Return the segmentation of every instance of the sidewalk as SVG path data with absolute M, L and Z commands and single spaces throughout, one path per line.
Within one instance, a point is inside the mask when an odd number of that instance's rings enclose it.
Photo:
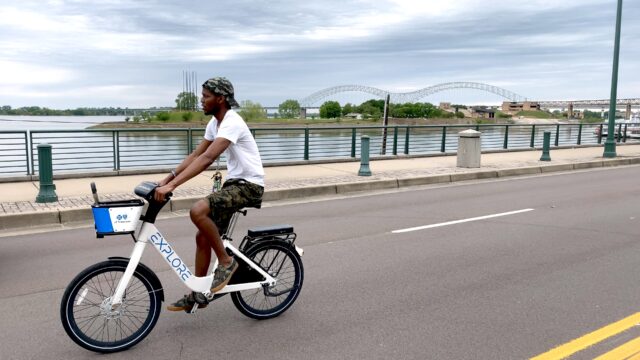
M 541 150 L 483 153 L 481 157 L 481 169 L 456 168 L 457 156 L 401 157 L 389 160 L 372 160 L 369 165 L 373 176 L 358 176 L 359 162 L 347 162 L 286 166 L 265 167 L 266 179 L 264 203 L 290 199 L 341 194 L 358 191 L 367 191 L 470 180 L 545 173 L 557 171 L 567 171 L 598 167 L 640 164 L 640 145 L 617 144 L 616 149 L 617 157 L 613 159 L 603 159 L 603 146 L 560 149 L 551 149 L 551 161 L 540 161 Z M 137 175 L 54 180 L 58 202 L 41 204 L 35 202 L 38 191 L 39 182 L 0 183 L 0 193 L 2 197 L 0 204 L 0 230 L 14 230 L 47 225 L 61 225 L 73 223 L 90 223 L 92 219 L 90 205 L 94 203 L 89 184 L 95 181 L 101 201 L 135 198 L 132 191 L 136 185 L 145 180 L 160 181 L 166 174 Z M 210 171 L 197 176 L 177 189 L 171 202 L 162 210 L 174 212 L 189 209 L 194 202 L 209 194 L 212 183 Z

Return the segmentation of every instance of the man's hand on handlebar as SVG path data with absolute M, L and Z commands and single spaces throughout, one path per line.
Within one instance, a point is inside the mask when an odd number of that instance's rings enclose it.
M 166 185 L 174 178 L 171 174 L 169 175 L 160 181 L 158 183 L 158 187 L 161 187 Z
M 172 191 L 177 187 L 169 183 L 163 186 L 158 186 L 155 190 L 154 195 L 154 199 L 159 202 L 161 202 L 165 201 L 166 195 L 172 192 Z

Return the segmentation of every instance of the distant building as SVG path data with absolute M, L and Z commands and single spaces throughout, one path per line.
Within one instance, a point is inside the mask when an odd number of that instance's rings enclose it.
M 512 113 L 510 114 L 516 113 L 520 111 L 533 111 L 540 110 L 540 104 L 537 102 L 532 102 L 528 101 L 522 102 L 511 102 L 505 101 L 502 105 L 502 111 L 506 113 Z
M 359 113 L 349 113 L 343 116 L 346 118 L 357 119 L 359 120 L 363 118 L 363 115 Z
M 574 110 L 572 116 L 573 119 L 584 119 L 584 112 L 579 110 Z
M 471 116 L 475 118 L 487 118 L 491 119 L 495 118 L 495 109 L 484 107 L 486 106 L 473 106 L 475 107 L 471 107 Z
M 450 110 L 451 108 L 451 103 L 449 102 L 440 102 L 439 107 L 442 110 Z

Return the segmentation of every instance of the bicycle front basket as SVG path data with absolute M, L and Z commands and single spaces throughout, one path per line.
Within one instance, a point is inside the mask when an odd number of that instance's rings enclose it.
M 122 200 L 118 201 L 102 202 L 92 205 L 92 209 L 97 237 L 102 237 L 106 235 L 126 234 L 133 233 L 136 229 L 144 204 L 142 200 L 136 199 L 130 200 Z

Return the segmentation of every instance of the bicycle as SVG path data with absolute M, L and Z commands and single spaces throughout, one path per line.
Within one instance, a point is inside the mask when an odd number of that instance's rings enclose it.
M 92 208 L 97 236 L 129 234 L 133 237 L 134 247 L 129 258 L 113 257 L 88 267 L 77 275 L 67 287 L 62 298 L 60 311 L 63 327 L 72 340 L 83 348 L 97 352 L 108 353 L 125 350 L 142 341 L 152 330 L 158 320 L 164 293 L 160 281 L 153 271 L 140 261 L 147 244 L 152 244 L 184 284 L 196 294 L 196 302 L 189 312 L 194 314 L 201 306 L 229 293 L 235 307 L 244 315 L 259 320 L 273 318 L 283 313 L 295 302 L 301 290 L 304 274 L 301 257 L 304 251 L 294 244 L 297 236 L 290 225 L 279 225 L 249 229 L 237 249 L 231 244 L 233 231 L 240 214 L 246 217 L 247 209 L 241 209 L 232 216 L 227 230 L 222 237 L 224 246 L 229 254 L 235 256 L 239 266 L 227 286 L 214 294 L 210 292 L 213 274 L 203 277 L 195 277 L 167 240 L 155 226 L 156 217 L 163 206 L 169 201 L 169 197 L 159 204 L 152 197 L 157 184 L 143 181 L 133 192 L 148 202 L 146 213 L 142 214 L 144 202 L 138 199 L 120 201 L 100 202 L 94 182 L 91 186 L 95 203 Z M 250 207 L 260 208 L 260 203 Z

